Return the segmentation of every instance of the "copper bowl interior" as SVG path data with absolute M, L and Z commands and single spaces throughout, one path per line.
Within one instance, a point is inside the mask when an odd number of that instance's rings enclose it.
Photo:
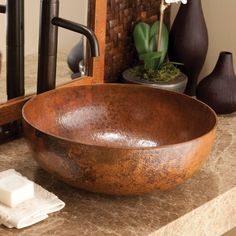
M 177 93 L 141 86 L 133 85 L 99 85 L 75 87 L 52 91 L 36 97 L 32 100 L 24 107 L 23 112 L 24 119 L 33 127 L 45 133 L 62 139 L 89 145 L 116 148 L 150 148 L 181 143 L 196 139 L 210 132 L 216 126 L 216 115 L 206 105 L 191 98 Z

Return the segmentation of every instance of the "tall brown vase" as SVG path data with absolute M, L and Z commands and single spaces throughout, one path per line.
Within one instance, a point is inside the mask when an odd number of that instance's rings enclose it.
M 196 92 L 196 88 L 199 75 L 205 61 L 206 56 L 208 48 L 208 34 L 206 26 L 202 9 L 201 0 L 188 0 L 188 4 L 181 4 L 180 8 L 174 22 L 170 32 L 169 55 L 170 61 L 173 61 L 183 63 L 183 66 L 180 66 L 181 71 L 188 76 L 188 82 L 185 93 L 191 96 L 194 96 Z
M 236 77 L 234 72 L 232 54 L 229 52 L 221 52 L 218 60 L 213 72 L 200 82 L 197 89 L 197 98 L 207 104 L 214 109 L 217 113 L 222 114 L 232 113 L 232 112 L 236 111 Z

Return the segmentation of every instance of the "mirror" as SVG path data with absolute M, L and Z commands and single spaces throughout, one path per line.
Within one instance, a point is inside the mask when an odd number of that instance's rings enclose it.
M 25 0 L 25 95 L 31 94 L 36 92 L 37 83 L 38 51 L 39 28 L 40 0 Z M 76 33 L 60 28 L 58 31 L 58 47 L 57 70 L 57 85 L 64 84 L 71 81 L 72 72 L 67 63 L 68 56 L 73 48 L 80 42 L 82 36 Z M 88 5 L 88 0 L 60 0 L 60 5 L 59 16 L 66 19 L 86 25 L 87 25 Z M 0 78 L 0 103 L 7 101 L 6 84 L 6 17 L 4 14 L 0 14 L 0 26 L 2 30 L 0 37 L 0 50 L 2 54 L 2 68 Z M 80 46 L 83 45 L 85 49 L 82 49 L 82 52 L 86 52 L 86 42 L 82 43 L 81 41 Z M 0 4 L 6 4 L 6 0 L 0 0 Z M 83 70 L 83 66 L 81 69 Z

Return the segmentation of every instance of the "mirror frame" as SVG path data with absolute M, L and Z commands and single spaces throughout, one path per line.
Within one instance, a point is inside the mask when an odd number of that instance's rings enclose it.
M 59 89 L 65 87 L 69 87 L 74 86 L 91 84 L 98 83 L 104 83 L 104 75 L 105 53 L 106 24 L 107 4 L 107 0 L 89 0 L 88 5 L 89 3 L 88 12 L 88 26 L 93 29 L 98 39 L 99 44 L 100 48 L 100 56 L 96 58 L 91 58 L 91 67 L 90 72 L 91 76 L 84 77 L 83 79 L 79 78 L 60 86 L 54 89 Z M 4 103 L 0 103 L 0 126 L 16 121 L 21 120 L 22 116 L 21 111 L 23 106 L 31 97 L 36 94 L 28 95 L 9 100 Z

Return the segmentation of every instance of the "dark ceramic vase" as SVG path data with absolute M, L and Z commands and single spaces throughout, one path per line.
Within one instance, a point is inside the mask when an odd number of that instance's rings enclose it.
M 73 73 L 78 73 L 80 72 L 79 65 L 80 61 L 84 59 L 84 42 L 82 37 L 79 42 L 72 48 L 68 55 L 67 59 L 67 63 L 69 67 Z
M 197 89 L 197 98 L 207 104 L 211 107 L 219 114 L 227 114 L 236 111 L 236 77 L 234 71 L 233 64 L 233 60 L 232 53 L 228 52 L 221 52 L 217 63 L 212 73 L 200 82 Z
M 188 0 L 188 4 L 181 4 L 180 8 L 174 22 L 170 32 L 169 55 L 170 61 L 173 61 L 183 63 L 184 65 L 180 67 L 181 71 L 189 78 L 185 93 L 191 96 L 195 96 L 198 77 L 201 70 L 205 61 L 206 56 L 208 48 L 208 35 L 203 13 L 202 9 L 201 0 Z

